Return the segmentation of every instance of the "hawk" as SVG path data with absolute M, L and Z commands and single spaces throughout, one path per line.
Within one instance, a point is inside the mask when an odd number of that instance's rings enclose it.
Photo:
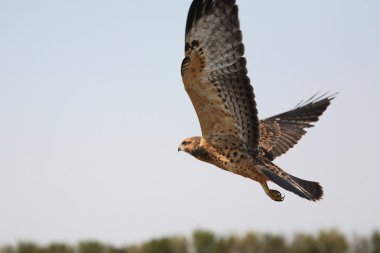
M 202 161 L 212 164 L 222 169 L 259 182 L 267 195 L 273 200 L 281 201 L 285 198 L 279 191 L 269 188 L 266 182 L 271 181 L 283 188 L 294 193 L 303 198 L 313 201 L 321 199 L 323 191 L 319 183 L 301 179 L 291 175 L 272 163 L 275 158 L 285 153 L 297 143 L 306 132 L 305 129 L 313 126 L 329 105 L 334 96 L 315 96 L 291 110 L 263 120 L 258 119 L 254 92 L 247 75 L 246 62 L 238 16 L 238 8 L 234 0 L 193 0 L 187 18 L 185 41 L 185 57 L 181 66 L 181 73 L 185 89 L 189 96 L 197 114 L 201 127 L 202 137 L 193 137 L 184 139 L 177 151 L 183 151 Z

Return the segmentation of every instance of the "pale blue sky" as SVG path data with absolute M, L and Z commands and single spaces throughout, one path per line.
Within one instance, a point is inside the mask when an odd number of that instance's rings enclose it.
M 205 228 L 224 233 L 252 230 L 287 233 L 298 231 L 314 232 L 321 228 L 337 227 L 347 233 L 367 233 L 380 228 L 380 168 L 377 161 L 380 154 L 379 114 L 380 46 L 380 4 L 379 0 L 264 1 L 238 0 L 249 72 L 256 94 L 260 118 L 290 109 L 301 100 L 319 91 L 339 91 L 339 95 L 318 123 L 293 150 L 276 161 L 282 168 L 299 177 L 322 182 L 326 198 L 314 204 L 284 190 L 285 202 L 277 203 L 268 198 L 257 183 L 223 171 L 176 150 L 183 138 L 201 134 L 197 118 L 183 87 L 179 70 L 183 55 L 184 27 L 190 1 L 88 1 L 41 1 L 1 0 L 0 8 L 0 244 L 32 239 L 44 243 L 56 240 L 71 242 L 89 238 L 121 244 L 177 233 L 186 234 L 196 228 Z

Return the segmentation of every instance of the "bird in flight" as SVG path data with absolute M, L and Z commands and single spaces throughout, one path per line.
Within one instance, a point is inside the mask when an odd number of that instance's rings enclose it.
M 200 123 L 202 133 L 202 137 L 193 137 L 184 139 L 177 150 L 187 153 L 202 161 L 212 164 L 222 169 L 259 182 L 267 195 L 274 201 L 283 201 L 284 197 L 279 191 L 269 188 L 266 182 L 271 181 L 283 188 L 294 193 L 303 198 L 313 201 L 321 199 L 323 191 L 319 183 L 301 179 L 291 175 L 272 163 L 275 158 L 285 153 L 297 143 L 306 132 L 305 129 L 312 127 L 329 105 L 334 96 L 315 96 L 291 110 L 263 120 L 258 119 L 254 92 L 247 75 L 246 62 L 238 16 L 238 8 L 234 0 L 193 0 L 187 18 L 185 41 L 185 57 L 181 66 L 181 73 L 185 89 L 189 96 L 194 107 Z

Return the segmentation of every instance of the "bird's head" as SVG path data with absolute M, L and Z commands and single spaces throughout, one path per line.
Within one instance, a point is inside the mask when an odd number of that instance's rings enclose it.
M 187 138 L 183 140 L 178 148 L 178 152 L 181 151 L 183 151 L 190 154 L 193 154 L 194 151 L 197 150 L 200 144 L 201 137 L 190 137 L 192 138 Z

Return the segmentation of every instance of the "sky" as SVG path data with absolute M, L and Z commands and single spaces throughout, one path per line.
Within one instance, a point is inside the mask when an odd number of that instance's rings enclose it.
M 301 231 L 314 232 L 324 228 L 337 228 L 348 234 L 367 234 L 380 227 L 380 167 L 377 159 L 380 154 L 379 133 L 380 93 L 380 2 L 376 0 L 265 1 L 237 0 L 249 73 L 255 91 L 260 119 L 294 108 L 298 102 L 320 92 L 340 92 L 327 111 L 296 147 L 275 161 L 281 168 L 298 177 L 321 182 L 325 192 L 324 200 L 312 203 L 271 184 L 285 195 L 285 200 L 278 204 L 267 197 L 258 183 L 224 171 L 176 151 L 183 138 L 200 135 L 199 123 L 182 83 L 179 69 L 183 58 L 185 20 L 191 1 L 119 1 L 92 1 L 1 0 L 0 8 L 0 244 L 29 240 L 41 243 L 60 241 L 72 243 L 86 239 L 94 239 L 117 244 L 131 243 L 167 235 L 180 234 L 186 235 L 199 228 L 209 229 L 221 234 L 253 231 L 290 234 Z

